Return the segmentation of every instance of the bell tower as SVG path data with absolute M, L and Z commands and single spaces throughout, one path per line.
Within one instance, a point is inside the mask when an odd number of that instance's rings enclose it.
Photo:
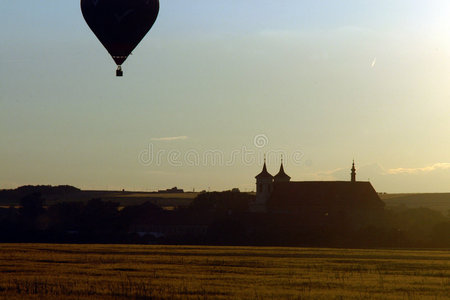
M 252 207 L 252 211 L 259 212 L 265 212 L 266 208 L 266 204 L 270 197 L 273 190 L 273 177 L 267 170 L 266 164 L 266 160 L 264 157 L 264 163 L 262 171 L 256 177 L 255 175 L 256 181 L 256 200 Z

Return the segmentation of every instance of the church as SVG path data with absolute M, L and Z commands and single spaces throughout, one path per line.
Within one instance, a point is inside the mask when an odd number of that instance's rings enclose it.
M 318 216 L 324 216 L 356 212 L 364 215 L 371 212 L 378 212 L 384 209 L 384 203 L 380 198 L 370 182 L 356 181 L 356 170 L 354 160 L 352 165 L 350 181 L 291 181 L 291 177 L 284 172 L 283 160 L 281 160 L 281 165 L 278 173 L 273 177 L 267 170 L 265 159 L 263 169 L 256 177 L 256 198 L 254 202 L 251 206 L 251 211 L 258 213 L 278 213 L 308 215 L 309 217 Z

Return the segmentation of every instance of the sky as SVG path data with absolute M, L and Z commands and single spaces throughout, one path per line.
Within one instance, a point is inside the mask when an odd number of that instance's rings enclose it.
M 255 190 L 255 175 L 260 173 L 265 153 L 269 172 L 276 175 L 283 155 L 286 172 L 295 180 L 350 180 L 351 163 L 355 158 L 358 180 L 370 180 L 378 192 L 450 192 L 450 1 L 388 0 L 310 0 L 244 1 L 162 0 L 159 16 L 154 26 L 123 66 L 124 78 L 116 78 L 114 62 L 86 24 L 81 14 L 79 1 L 0 0 L 0 189 L 29 184 L 69 184 L 85 189 L 118 189 L 149 191 L 177 186 L 186 190 L 224 190 L 237 187 L 244 191 Z

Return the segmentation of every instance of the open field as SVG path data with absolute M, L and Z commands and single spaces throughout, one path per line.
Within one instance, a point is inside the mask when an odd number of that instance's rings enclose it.
M 373 250 L 290 248 L 219 247 L 88 245 L 2 244 L 0 250 L 0 296 L 4 299 L 149 299 L 386 299 L 450 299 L 450 251 Z

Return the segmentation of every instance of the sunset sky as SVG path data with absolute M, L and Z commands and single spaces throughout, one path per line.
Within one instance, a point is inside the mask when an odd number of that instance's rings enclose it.
M 352 159 L 356 160 L 358 180 L 370 180 L 378 192 L 450 192 L 450 1 L 414 0 L 312 0 L 308 1 L 288 0 L 259 1 L 161 0 L 161 10 L 154 27 L 123 65 L 124 78 L 115 78 L 115 63 L 90 30 L 82 17 L 78 1 L 0 0 L 0 189 L 29 184 L 69 184 L 85 189 L 154 190 L 176 186 L 189 190 L 222 190 L 237 187 L 245 191 L 254 190 L 254 176 L 261 171 L 263 155 L 267 153 L 269 173 L 276 174 L 283 153 L 286 172 L 295 180 L 349 180 Z

